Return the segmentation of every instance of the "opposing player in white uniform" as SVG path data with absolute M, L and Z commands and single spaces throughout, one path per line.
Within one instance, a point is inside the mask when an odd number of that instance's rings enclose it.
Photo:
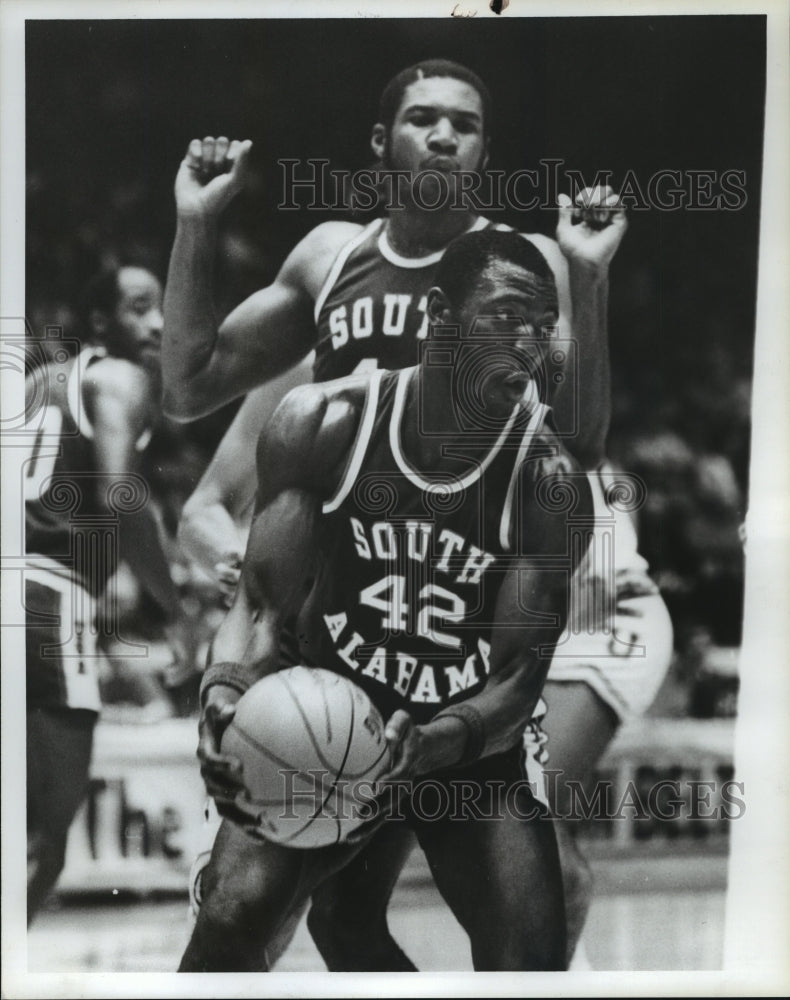
M 195 414 L 274 374 L 274 378 L 251 392 L 185 511 L 179 533 L 184 547 L 212 573 L 228 598 L 237 581 L 252 499 L 254 474 L 251 442 L 291 384 L 309 378 L 313 357 L 280 376 L 277 372 L 309 349 L 315 349 L 315 372 L 322 379 L 378 366 L 401 367 L 415 363 L 415 351 L 426 330 L 425 302 L 439 261 L 450 238 L 457 233 L 489 225 L 472 211 L 425 211 L 413 204 L 364 228 L 350 223 L 330 223 L 313 230 L 292 253 L 274 284 L 241 305 L 216 331 L 205 319 L 212 314 L 207 300 L 213 232 L 220 209 L 243 183 L 246 145 L 210 140 L 192 143 L 176 185 L 180 221 L 166 297 L 166 348 L 172 361 L 168 380 L 170 407 L 183 415 Z M 604 230 L 579 221 L 567 198 L 560 209 L 559 246 L 544 236 L 528 236 L 546 255 L 557 279 L 560 306 L 559 337 L 575 336 L 576 364 L 554 402 L 560 431 L 585 468 L 595 468 L 601 459 L 608 420 L 608 358 L 605 326 L 607 267 L 625 229 L 624 213 L 615 210 Z M 371 145 L 385 166 L 402 169 L 479 169 L 487 159 L 489 97 L 482 84 L 464 68 L 438 61 L 405 70 L 386 88 Z M 353 945 L 387 929 L 384 914 L 332 901 L 326 893 L 323 907 L 315 905 L 309 923 L 331 967 L 354 969 Z M 617 202 L 610 190 L 584 193 L 605 204 Z M 375 957 L 372 945 L 359 952 Z M 333 959 L 334 947 L 345 956 Z
M 26 621 L 28 919 L 30 923 L 56 881 L 64 862 L 68 829 L 87 787 L 93 733 L 100 706 L 98 679 L 97 617 L 109 636 L 114 622 L 113 608 L 104 588 L 122 557 L 172 621 L 179 615 L 179 601 L 148 501 L 148 487 L 138 473 L 139 458 L 161 413 L 159 357 L 162 322 L 160 282 L 148 271 L 138 267 L 123 267 L 98 275 L 89 285 L 84 308 L 91 340 L 78 355 L 62 364 L 53 362 L 33 371 L 26 380 L 26 426 L 33 449 L 25 466 L 26 558 L 25 593 Z M 97 606 L 104 598 L 103 614 L 97 616 Z

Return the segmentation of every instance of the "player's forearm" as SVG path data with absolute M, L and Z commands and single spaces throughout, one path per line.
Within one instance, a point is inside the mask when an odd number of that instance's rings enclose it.
M 158 525 L 151 511 L 146 508 L 136 513 L 121 515 L 119 519 L 119 555 L 128 565 L 140 583 L 166 614 L 170 622 L 176 620 L 181 613 L 180 599 L 171 575 L 169 563 L 163 550 Z
M 603 460 L 611 418 L 611 383 L 608 326 L 608 276 L 607 271 L 571 260 L 569 264 L 569 278 L 573 309 L 573 335 L 576 346 L 576 372 L 566 379 L 552 402 L 557 424 L 567 447 L 585 470 L 597 468 Z
M 167 414 L 176 419 L 193 419 L 219 405 L 211 401 L 210 363 L 218 338 L 218 327 L 213 298 L 213 270 L 216 247 L 216 222 L 208 216 L 193 215 L 179 218 L 170 260 L 164 299 L 164 327 L 162 349 L 162 364 L 164 387 L 164 407 Z
M 439 713 L 435 720 L 421 727 L 422 747 L 418 772 L 427 773 L 457 765 L 463 761 L 472 744 L 476 744 L 476 756 L 482 757 L 506 751 L 519 742 L 540 696 L 551 658 L 538 657 L 536 649 L 531 649 L 522 657 L 500 670 L 481 693 Z M 455 707 L 466 713 L 466 719 L 452 713 Z
M 316 542 L 315 527 L 320 509 L 318 500 L 304 491 L 294 489 L 281 492 L 259 512 L 252 524 L 239 584 L 232 606 L 215 637 L 213 661 L 221 659 L 245 664 L 256 679 L 279 668 L 280 632 L 284 621 L 303 604 L 307 577 L 313 569 Z
M 211 648 L 211 663 L 232 662 L 243 666 L 250 686 L 259 679 L 280 668 L 280 634 L 282 619 L 276 607 L 272 605 L 264 607 L 258 602 L 252 602 L 242 580 L 233 604 L 214 637 Z
M 491 671 L 484 689 L 461 703 L 461 711 L 470 710 L 472 714 L 465 720 L 452 715 L 455 705 L 442 711 L 423 731 L 426 738 L 426 760 L 430 770 L 456 765 L 472 747 L 478 757 L 506 751 L 518 743 L 540 697 L 556 643 L 567 620 L 568 593 L 565 582 L 547 580 L 539 570 L 523 570 L 520 583 L 510 579 L 509 585 L 518 590 L 519 600 L 527 602 L 531 615 L 555 620 L 551 626 L 525 628 L 519 621 L 524 618 L 521 604 L 511 600 L 497 611 L 497 624 L 492 638 Z M 453 726 L 452 735 L 446 728 L 449 723 Z M 458 740 L 464 737 L 459 749 Z
M 189 502 L 185 504 L 178 528 L 178 542 L 183 553 L 209 574 L 213 574 L 218 563 L 233 564 L 241 559 L 244 549 L 244 542 L 230 513 L 219 500 L 211 503 L 197 503 Z

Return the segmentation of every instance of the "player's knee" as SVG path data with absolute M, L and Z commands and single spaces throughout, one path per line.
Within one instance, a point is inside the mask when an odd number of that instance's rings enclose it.
M 268 876 L 264 866 L 252 863 L 250 858 L 245 858 L 245 864 L 216 864 L 214 859 L 202 870 L 200 882 L 200 901 L 198 921 L 202 928 L 210 928 L 212 933 L 241 935 L 252 933 L 263 941 L 269 928 L 274 928 L 276 915 L 286 913 L 291 901 L 291 894 Z

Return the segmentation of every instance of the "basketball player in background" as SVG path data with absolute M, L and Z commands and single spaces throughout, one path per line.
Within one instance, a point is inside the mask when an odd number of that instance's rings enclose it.
M 348 863 L 360 844 L 301 851 L 257 838 L 255 810 L 243 801 L 244 778 L 238 761 L 220 754 L 220 741 L 241 694 L 259 678 L 282 668 L 280 632 L 291 614 L 298 613 L 302 660 L 345 675 L 364 689 L 386 721 L 391 767 L 381 784 L 430 776 L 443 783 L 468 782 L 498 803 L 494 819 L 452 812 L 423 817 L 415 800 L 406 802 L 406 822 L 416 833 L 442 895 L 468 934 L 476 970 L 564 969 L 566 945 L 561 872 L 551 823 L 528 787 L 522 736 L 536 709 L 554 644 L 565 622 L 569 579 L 588 542 L 586 525 L 574 542 L 573 518 L 592 514 L 589 486 L 552 432 L 534 375 L 550 342 L 541 331 L 556 324 L 558 309 L 554 277 L 540 251 L 516 234 L 492 231 L 459 236 L 443 257 L 426 306 L 433 328 L 420 366 L 297 388 L 286 397 L 260 438 L 256 513 L 234 602 L 218 633 L 201 687 L 200 755 L 205 783 L 225 818 L 203 878 L 203 900 L 181 971 L 249 971 L 266 965 L 266 950 L 287 920 L 334 871 Z M 545 499 L 556 487 L 571 489 L 573 514 Z M 383 482 L 391 499 L 384 510 L 373 498 Z M 385 594 L 399 578 L 404 581 L 390 609 Z
M 255 386 L 243 406 L 196 493 L 185 509 L 179 536 L 185 548 L 214 574 L 227 599 L 235 589 L 253 494 L 254 472 L 250 443 L 292 383 L 310 378 L 312 359 L 285 370 L 315 347 L 315 377 L 329 378 L 370 367 L 402 368 L 415 363 L 417 343 L 426 335 L 426 299 L 446 244 L 456 234 L 489 225 L 472 210 L 447 207 L 427 212 L 412 202 L 367 227 L 337 221 L 318 226 L 292 252 L 274 283 L 240 305 L 218 328 L 213 318 L 211 276 L 217 224 L 225 204 L 243 187 L 250 144 L 219 139 L 193 140 L 176 181 L 178 225 L 165 298 L 166 405 L 176 418 L 194 417 Z M 607 225 L 597 228 L 564 198 L 560 212 L 559 244 L 539 234 L 526 237 L 548 258 L 559 288 L 560 336 L 576 338 L 584 399 L 576 403 L 570 385 L 553 402 L 561 429 L 576 429 L 571 446 L 586 468 L 594 468 L 602 455 L 608 419 L 608 348 L 605 329 L 608 265 L 625 230 L 625 217 L 610 189 L 583 192 L 579 202 L 611 208 Z M 436 59 L 402 71 L 384 90 L 370 145 L 385 168 L 415 171 L 480 170 L 487 164 L 491 105 L 487 90 L 476 76 L 457 64 Z M 325 906 L 314 906 L 309 925 L 330 968 L 363 969 L 354 961 L 371 961 L 365 968 L 402 968 L 400 953 L 388 933 L 384 907 L 372 914 L 356 900 L 349 906 L 331 903 L 328 892 Z M 372 940 L 389 940 L 391 948 L 377 949 Z M 387 849 L 394 866 L 397 853 L 392 846 Z M 407 844 L 397 854 L 401 861 L 410 848 Z M 361 879 L 362 891 L 372 888 Z
M 25 478 L 26 550 L 25 594 L 26 624 L 28 919 L 30 923 L 57 880 L 64 863 L 68 829 L 87 788 L 93 734 L 100 707 L 98 676 L 97 621 L 109 629 L 115 619 L 111 596 L 104 588 L 122 558 L 173 623 L 180 617 L 180 605 L 148 498 L 147 486 L 137 473 L 140 457 L 161 414 L 160 345 L 163 321 L 161 284 L 144 268 L 126 266 L 100 273 L 89 283 L 84 301 L 85 323 L 91 339 L 79 354 L 63 364 L 52 362 L 33 371 L 26 379 L 26 427 L 35 443 Z

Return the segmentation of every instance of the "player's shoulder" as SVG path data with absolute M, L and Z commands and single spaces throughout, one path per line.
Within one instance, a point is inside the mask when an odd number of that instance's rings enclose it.
M 334 259 L 342 248 L 359 234 L 364 228 L 361 224 L 342 220 L 334 220 L 321 223 L 312 229 L 299 241 L 294 250 L 293 255 L 300 259 L 321 262 Z
M 346 428 L 355 429 L 366 398 L 369 377 L 352 375 L 329 382 L 308 384 L 295 387 L 286 395 L 276 411 L 274 422 L 280 434 L 288 434 L 288 429 L 302 437 L 315 442 L 319 449 L 324 439 L 339 435 L 345 436 Z
M 304 480 L 311 480 L 334 467 L 347 451 L 355 437 L 367 392 L 367 379 L 363 376 L 350 376 L 330 382 L 305 384 L 295 387 L 284 397 L 261 437 L 259 448 L 259 462 L 263 455 L 270 469 L 285 461 L 296 469 Z
M 105 401 L 124 407 L 131 413 L 140 413 L 149 411 L 154 403 L 154 395 L 151 377 L 141 366 L 123 358 L 111 356 L 105 356 L 97 360 L 86 369 L 82 379 L 82 394 L 91 404 L 98 405 Z
M 531 507 L 536 505 L 548 514 L 571 514 L 575 517 L 592 514 L 592 494 L 587 474 L 580 464 L 566 448 L 552 426 L 546 424 L 535 437 L 530 449 L 521 466 L 522 487 L 526 487 L 526 495 L 532 499 Z
M 343 248 L 361 232 L 363 228 L 360 224 L 346 221 L 328 221 L 313 228 L 297 243 L 286 260 L 280 274 L 280 280 L 307 291 L 312 298 L 316 298 L 335 260 Z
M 103 390 L 125 393 L 131 393 L 149 385 L 151 379 L 141 366 L 121 357 L 107 355 L 96 360 L 85 370 L 84 379 L 86 385 L 91 385 Z
M 541 479 L 551 477 L 558 480 L 567 479 L 582 472 L 581 467 L 574 457 L 570 454 L 553 428 L 549 426 L 544 426 L 534 439 L 531 447 L 525 460 L 524 467 L 530 469 L 534 479 Z

